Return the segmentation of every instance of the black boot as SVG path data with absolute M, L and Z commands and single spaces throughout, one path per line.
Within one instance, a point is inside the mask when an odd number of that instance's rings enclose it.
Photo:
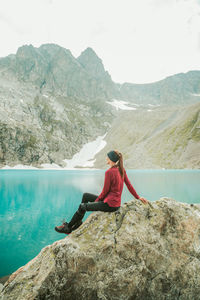
M 68 223 L 69 227 L 73 228 L 73 226 L 77 226 L 75 225 L 79 224 L 78 227 L 75 228 L 77 228 L 81 225 L 82 223 L 80 225 L 80 223 L 80 221 L 81 223 L 83 218 L 85 214 L 85 212 L 81 212 L 78 210 L 73 216 L 70 222 Z

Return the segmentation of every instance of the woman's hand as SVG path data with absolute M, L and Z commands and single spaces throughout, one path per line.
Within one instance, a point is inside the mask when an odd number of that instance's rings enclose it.
M 145 204 L 149 203 L 148 202 L 148 200 L 142 197 L 140 197 L 139 200 L 140 200 Z

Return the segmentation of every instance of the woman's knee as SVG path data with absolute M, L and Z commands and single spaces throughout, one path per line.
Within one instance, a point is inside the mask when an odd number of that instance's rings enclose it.
M 88 193 L 83 193 L 82 199 L 82 203 L 84 203 L 88 202 Z

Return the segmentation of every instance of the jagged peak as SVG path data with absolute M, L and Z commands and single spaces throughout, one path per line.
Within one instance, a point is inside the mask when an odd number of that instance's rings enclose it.
M 32 53 L 36 51 L 36 49 L 32 44 L 26 45 L 28 44 L 24 45 L 18 48 L 16 55 L 18 56 L 19 55 L 23 53 Z
M 43 44 L 37 49 L 42 50 L 44 50 L 48 52 L 53 52 L 62 51 L 71 56 L 73 56 L 70 50 L 63 47 L 57 44 L 53 43 L 45 43 L 47 44 Z
M 108 76 L 110 77 L 105 70 L 104 67 L 102 60 L 100 59 L 94 50 L 90 47 L 89 47 L 85 49 L 77 59 L 77 60 L 86 71 L 92 76 L 98 78 Z
M 83 52 L 82 50 L 80 57 L 81 55 L 85 55 L 88 54 L 86 55 L 90 54 L 91 56 L 91 54 L 97 56 L 98 58 L 98 56 L 94 50 L 90 47 L 87 47 Z
M 17 56 L 31 56 L 40 55 L 44 55 L 45 52 L 49 54 L 51 57 L 55 56 L 58 52 L 62 52 L 66 55 L 71 57 L 71 58 L 75 60 L 75 59 L 70 50 L 53 43 L 46 43 L 48 44 L 43 44 L 39 47 L 34 47 L 32 44 L 28 45 L 24 45 L 18 48 L 16 55 Z
M 102 64 L 102 61 L 98 56 L 94 50 L 90 47 L 89 47 L 87 48 L 82 52 L 81 53 L 79 57 L 78 56 L 77 60 L 82 62 L 83 61 L 89 60 L 92 61 L 99 61 L 97 62 Z

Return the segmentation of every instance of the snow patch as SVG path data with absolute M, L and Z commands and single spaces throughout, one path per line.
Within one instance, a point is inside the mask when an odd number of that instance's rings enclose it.
M 11 167 L 7 165 L 4 167 L 1 168 L 3 169 L 39 169 L 35 167 L 34 167 L 30 165 L 31 166 L 25 165 L 17 164 L 19 165 L 17 165 L 13 167 Z
M 150 112 L 154 110 L 149 109 L 146 111 Z
M 200 95 L 200 94 L 192 93 L 191 94 L 192 96 L 199 97 Z
M 69 159 L 62 160 L 66 163 L 66 167 L 63 168 L 58 165 L 54 163 L 50 164 L 46 163 L 47 164 L 41 164 L 41 168 L 37 168 L 30 165 L 31 166 L 23 165 L 19 164 L 13 167 L 11 167 L 7 165 L 2 168 L 3 169 L 26 169 L 47 170 L 71 170 L 78 169 L 82 170 L 83 167 L 85 169 L 83 170 L 89 169 L 93 166 L 95 161 L 94 156 L 103 149 L 106 145 L 106 141 L 103 140 L 105 137 L 107 133 L 105 135 L 97 137 L 96 140 L 93 141 L 85 144 L 79 152 L 74 155 L 72 159 L 68 160 Z M 76 168 L 76 166 L 80 167 L 81 168 Z M 94 167 L 93 170 L 95 169 Z
M 59 169 L 63 169 L 63 168 L 56 164 L 55 163 L 49 164 L 45 163 L 47 164 L 41 164 L 41 167 L 44 169 L 50 169 L 54 170 Z
M 10 169 L 24 170 L 28 170 L 26 169 L 33 170 L 37 170 L 41 171 L 46 170 L 99 170 L 96 168 L 92 168 L 92 169 L 88 167 L 89 168 L 81 168 L 67 167 L 63 168 L 53 163 L 54 164 L 41 164 L 41 168 L 32 167 L 32 166 L 21 165 L 17 165 L 13 167 L 11 167 L 7 165 L 6 166 L 1 168 L 1 169 L 12 170 Z
M 118 110 L 120 109 L 125 110 L 136 110 L 136 109 L 135 107 L 127 106 L 127 104 L 130 104 L 128 102 L 120 100 L 113 99 L 113 101 L 111 102 L 107 101 L 107 103 L 115 107 L 117 111 Z
M 103 149 L 106 145 L 106 141 L 103 140 L 105 137 L 107 133 L 105 135 L 97 137 L 97 139 L 91 142 L 85 144 L 80 151 L 73 156 L 71 160 L 66 159 L 63 161 L 67 164 L 65 168 L 63 169 L 72 169 L 76 167 L 76 166 L 83 167 L 93 167 L 94 163 L 96 159 L 93 159 L 95 155 Z

